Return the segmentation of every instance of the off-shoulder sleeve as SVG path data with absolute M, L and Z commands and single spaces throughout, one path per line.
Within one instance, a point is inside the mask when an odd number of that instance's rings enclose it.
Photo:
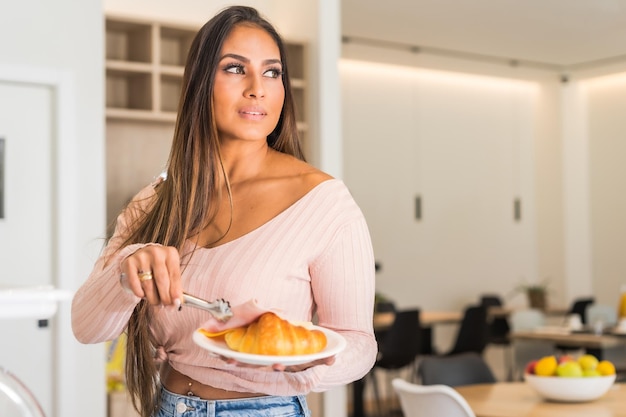
M 140 299 L 134 295 L 127 292 L 120 286 L 119 279 L 121 273 L 120 264 L 122 260 L 147 244 L 134 244 L 124 247 L 120 247 L 126 240 L 131 225 L 144 210 L 154 193 L 154 183 L 139 192 L 133 199 L 127 208 L 118 216 L 114 233 L 97 260 L 91 273 L 83 285 L 78 289 L 73 298 L 71 311 L 72 327 L 75 337 L 82 343 L 97 343 L 113 339 L 121 334 Z

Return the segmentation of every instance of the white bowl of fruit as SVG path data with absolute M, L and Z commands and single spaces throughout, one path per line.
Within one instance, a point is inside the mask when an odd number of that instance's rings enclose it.
M 604 360 L 600 361 L 593 355 L 586 354 L 577 358 L 567 355 L 558 357 L 554 356 L 547 356 L 529 363 L 526 367 L 524 379 L 539 395 L 548 400 L 566 402 L 582 402 L 595 400 L 604 395 L 611 387 L 615 380 L 615 367 L 610 361 Z

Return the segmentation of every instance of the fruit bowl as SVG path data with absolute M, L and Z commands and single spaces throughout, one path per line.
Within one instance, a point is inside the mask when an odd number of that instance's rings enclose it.
M 570 377 L 548 376 L 540 376 L 526 373 L 524 376 L 525 381 L 540 395 L 547 400 L 565 402 L 582 402 L 594 400 L 604 395 L 614 383 L 616 376 L 614 375 L 587 377 Z

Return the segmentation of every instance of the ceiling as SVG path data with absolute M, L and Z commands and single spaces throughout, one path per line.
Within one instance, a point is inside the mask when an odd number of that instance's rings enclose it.
M 415 50 L 434 53 L 463 55 L 480 59 L 499 58 L 563 69 L 591 67 L 626 59 L 626 0 L 341 0 L 341 22 L 344 41 L 384 45 L 388 47 L 411 47 Z

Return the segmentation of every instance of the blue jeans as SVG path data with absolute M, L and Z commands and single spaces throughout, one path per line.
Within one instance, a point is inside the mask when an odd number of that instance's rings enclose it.
M 196 397 L 175 394 L 161 387 L 161 405 L 153 417 L 283 417 L 311 417 L 310 409 L 308 409 L 305 396 L 266 396 L 228 400 L 206 400 Z

